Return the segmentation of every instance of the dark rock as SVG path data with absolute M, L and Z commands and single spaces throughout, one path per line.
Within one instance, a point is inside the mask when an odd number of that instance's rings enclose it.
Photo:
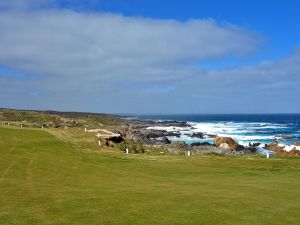
M 158 138 L 168 136 L 180 137 L 180 133 L 176 132 L 169 132 L 165 130 L 141 130 L 140 133 L 145 136 L 151 138 Z
M 213 138 L 217 137 L 217 135 L 211 134 L 207 134 L 208 139 L 209 138 Z
M 249 143 L 249 147 L 256 147 L 260 146 L 261 143 L 257 142 L 255 143 Z
M 243 145 L 237 144 L 235 151 L 236 150 L 237 151 L 241 151 L 246 149 Z
M 208 142 L 194 142 L 190 145 L 193 146 L 207 146 L 209 145 L 214 146 Z
M 175 132 L 171 132 L 164 130 L 151 130 L 143 128 L 139 129 L 135 129 L 128 127 L 130 128 L 125 128 L 120 130 L 119 133 L 120 133 L 122 137 L 138 142 L 142 144 L 152 145 L 156 145 L 160 144 L 161 145 L 170 143 L 169 139 L 166 137 L 171 136 L 173 136 L 180 137 L 180 133 Z
M 156 121 L 156 123 L 155 121 L 156 125 L 167 126 L 184 127 L 191 127 L 191 125 L 186 122 L 174 121 Z
M 196 133 L 192 133 L 191 137 L 193 138 L 197 138 L 202 139 L 204 138 L 204 134 L 202 132 L 198 132 Z
M 163 137 L 161 141 L 163 144 L 171 144 L 171 142 L 167 137 Z
M 247 152 L 252 153 L 258 152 L 257 151 L 256 147 L 245 147 L 243 151 L 247 153 Z
M 107 139 L 107 140 L 111 141 L 115 143 L 121 143 L 123 140 L 124 139 L 120 136 L 113 136 Z

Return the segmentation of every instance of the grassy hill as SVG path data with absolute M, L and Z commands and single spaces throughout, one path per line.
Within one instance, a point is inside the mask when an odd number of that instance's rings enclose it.
M 20 126 L 21 124 L 26 127 L 40 127 L 43 125 L 46 127 L 51 127 L 62 128 L 66 126 L 69 127 L 87 127 L 92 128 L 118 126 L 127 122 L 115 116 L 107 114 L 94 113 L 78 112 L 69 112 L 47 111 L 19 110 L 11 109 L 0 109 L 0 122 L 5 123 L 9 123 L 14 126 Z
M 182 157 L 162 156 L 128 155 L 97 148 L 93 143 L 94 139 L 87 134 L 77 131 L 54 130 L 49 132 L 45 129 L 32 129 L 0 128 L 0 224 L 25 224 L 68 224 L 77 225 L 88 224 L 106 225 L 119 224 L 137 224 L 204 225 L 230 225 L 235 224 L 250 225 L 293 225 L 300 224 L 299 212 L 300 208 L 300 164 L 298 159 L 265 159 L 257 157 L 229 157 L 207 156 Z

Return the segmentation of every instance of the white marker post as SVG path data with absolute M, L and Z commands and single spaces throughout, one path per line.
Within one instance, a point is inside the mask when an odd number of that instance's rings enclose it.
M 22 128 L 23 126 L 21 123 L 20 127 Z
M 100 133 L 98 131 L 97 135 L 98 139 L 100 137 Z
M 187 156 L 190 157 L 191 155 L 191 151 L 189 149 L 187 152 Z
M 86 129 L 85 127 L 84 132 L 87 132 L 87 128 Z
M 267 158 L 270 158 L 270 153 L 268 151 L 266 154 Z
M 129 154 L 129 151 L 127 147 L 126 150 L 126 154 Z
M 101 141 L 99 139 L 98 144 L 98 146 L 101 146 Z

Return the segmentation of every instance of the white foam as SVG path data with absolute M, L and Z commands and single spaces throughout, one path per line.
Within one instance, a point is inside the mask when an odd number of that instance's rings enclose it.
M 257 133 L 257 130 L 270 129 L 272 132 L 272 129 L 287 129 L 288 127 L 281 124 L 276 123 L 242 122 L 189 122 L 191 128 L 187 127 L 165 126 L 157 126 L 149 127 L 146 129 L 163 130 L 176 132 L 180 132 L 181 136 L 171 139 L 174 140 L 191 142 L 199 139 L 196 138 L 191 138 L 189 135 L 196 132 L 201 132 L 205 135 L 211 134 L 221 136 L 228 136 L 234 139 L 240 144 L 245 146 L 249 146 L 249 142 L 261 142 L 260 149 L 266 144 L 271 142 L 276 139 L 275 136 L 277 135 L 269 135 Z M 286 151 L 289 151 L 295 147 L 298 150 L 300 150 L 300 146 L 287 145 L 283 145 Z M 211 139 L 207 138 L 206 141 Z
M 300 152 L 300 146 L 290 145 L 285 145 L 284 148 L 284 150 L 290 152 L 288 151 L 294 150 L 292 149 L 299 150 Z
M 149 127 L 145 129 L 154 130 L 164 130 L 169 132 L 170 131 L 184 131 L 188 129 L 185 127 L 168 126 L 152 126 L 154 127 Z

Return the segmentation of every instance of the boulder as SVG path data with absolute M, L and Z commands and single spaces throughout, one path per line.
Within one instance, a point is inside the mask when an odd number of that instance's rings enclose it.
M 231 150 L 230 146 L 226 143 L 221 143 L 218 147 L 226 149 Z
M 209 138 L 214 138 L 218 136 L 214 134 L 213 134 L 207 134 L 208 139 Z
M 290 151 L 286 151 L 285 152 L 284 147 L 279 146 L 278 143 L 279 142 L 274 141 L 270 144 L 266 144 L 265 147 L 265 149 L 270 150 L 276 152 L 278 156 L 293 157 L 300 157 L 300 151 L 295 149 L 293 149 Z
M 193 138 L 197 138 L 202 139 L 204 138 L 204 134 L 202 132 L 198 132 L 196 133 L 192 133 L 191 137 Z
M 121 143 L 123 140 L 124 139 L 120 136 L 112 136 L 106 139 L 115 143 Z
M 215 139 L 215 144 L 218 148 L 219 147 L 231 150 L 232 151 L 238 150 L 239 145 L 235 142 L 235 140 L 230 137 L 224 137 L 216 136 Z
M 261 143 L 260 142 L 257 142 L 253 143 L 249 143 L 249 147 L 255 147 L 253 148 L 260 146 Z

